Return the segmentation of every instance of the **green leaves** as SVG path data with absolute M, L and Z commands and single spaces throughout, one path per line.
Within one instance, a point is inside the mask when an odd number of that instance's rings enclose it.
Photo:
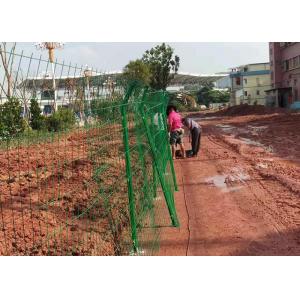
M 46 128 L 45 117 L 41 115 L 41 110 L 39 106 L 38 101 L 35 99 L 31 99 L 30 110 L 30 125 L 32 129 L 37 130 L 41 130 Z
M 151 49 L 146 51 L 143 56 L 142 60 L 149 68 L 151 76 L 150 77 L 150 86 L 154 89 L 161 90 L 159 89 L 165 90 L 168 85 L 170 81 L 178 71 L 180 62 L 180 58 L 176 55 L 173 57 L 174 50 L 168 45 L 163 43 L 160 45 L 158 45 Z
M 229 101 L 230 97 L 230 93 L 227 91 L 214 90 L 211 86 L 205 86 L 197 93 L 198 103 L 200 104 L 204 104 L 207 106 L 211 103 L 225 103 Z
M 150 82 L 150 69 L 148 65 L 144 63 L 141 59 L 138 59 L 134 61 L 131 61 L 127 64 L 123 70 L 123 75 L 126 80 L 131 81 L 137 80 L 142 82 L 143 84 L 148 85 Z
M 7 100 L 4 104 L 0 105 L 0 139 L 5 138 L 9 138 L 14 136 L 24 131 L 25 127 L 25 123 L 21 115 L 22 111 L 22 109 L 20 103 L 17 99 L 12 98 Z
M 66 130 L 71 128 L 75 125 L 76 121 L 74 114 L 72 110 L 67 108 L 58 108 L 58 110 L 48 117 L 46 118 L 46 122 L 48 130 L 48 131 L 52 131 L 56 132 Z

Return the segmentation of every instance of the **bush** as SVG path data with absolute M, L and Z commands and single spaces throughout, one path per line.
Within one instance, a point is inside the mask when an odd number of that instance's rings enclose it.
M 179 113 L 180 112 L 191 112 L 198 111 L 200 110 L 200 106 L 197 106 L 196 108 L 189 105 L 184 105 L 181 101 L 177 100 L 173 100 L 169 102 L 169 105 L 175 105 Z
M 55 132 L 65 130 L 72 128 L 75 124 L 76 120 L 73 111 L 67 108 L 60 108 L 50 116 L 46 118 L 46 122 L 47 128 L 49 131 L 53 131 Z
M 13 137 L 24 131 L 25 127 L 25 122 L 22 117 L 22 108 L 19 101 L 16 99 L 12 98 L 0 106 L 0 138 L 6 138 Z
M 117 118 L 121 116 L 120 108 L 119 104 L 121 103 L 118 100 L 114 101 L 109 101 L 101 99 L 95 99 L 91 101 L 91 107 L 92 115 L 106 119 L 113 118 Z
M 30 125 L 32 129 L 37 130 L 42 130 L 46 129 L 46 120 L 44 116 L 42 115 L 41 114 L 41 110 L 36 99 L 32 99 L 31 101 L 30 110 Z

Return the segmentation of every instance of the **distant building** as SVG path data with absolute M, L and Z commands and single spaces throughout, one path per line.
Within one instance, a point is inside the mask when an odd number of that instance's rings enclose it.
M 231 87 L 231 79 L 229 75 L 224 77 L 223 77 L 215 81 L 215 88 L 218 89 L 230 89 Z
M 173 93 L 180 92 L 178 91 L 184 90 L 184 86 L 168 86 L 166 89 L 168 92 Z
M 269 90 L 271 86 L 270 77 L 270 63 L 256 63 L 254 64 L 249 64 L 241 66 L 237 68 L 233 69 L 229 76 L 231 81 L 230 88 L 231 95 L 230 104 L 233 105 L 237 105 L 245 103 L 252 105 L 255 104 L 266 105 L 266 90 Z
M 120 88 L 116 82 L 118 74 L 94 74 L 88 79 L 82 75 L 77 75 L 72 77 L 66 76 L 61 76 L 55 80 L 56 82 L 56 108 L 63 107 L 68 107 L 78 101 L 82 101 L 90 104 L 91 99 L 111 99 L 112 95 L 118 93 Z M 20 84 L 20 88 L 24 88 L 26 91 L 26 95 L 27 100 L 33 98 L 37 100 L 44 114 L 50 114 L 53 109 L 54 100 L 55 96 L 51 76 L 44 76 L 29 77 Z
M 197 90 L 201 88 L 203 86 L 211 84 L 215 82 L 219 79 L 224 77 L 229 74 L 220 73 L 212 74 L 191 74 L 179 73 L 174 75 L 174 78 L 170 81 L 169 86 L 173 88 L 177 86 L 181 86 L 180 87 L 184 86 L 184 90 Z
M 267 92 L 267 99 L 268 105 L 272 106 L 285 107 L 289 107 L 296 106 L 298 102 L 300 106 L 300 42 L 270 42 L 269 45 L 270 65 L 271 73 L 271 88 Z

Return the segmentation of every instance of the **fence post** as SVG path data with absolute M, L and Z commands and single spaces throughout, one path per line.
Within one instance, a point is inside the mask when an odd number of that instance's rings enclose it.
M 132 178 L 131 166 L 130 157 L 129 136 L 127 122 L 127 108 L 128 100 L 132 92 L 134 85 L 132 85 L 128 90 L 125 96 L 123 103 L 121 107 L 122 122 L 123 134 L 123 140 L 125 151 L 125 156 L 126 172 L 128 192 L 129 208 L 131 228 L 131 233 L 133 244 L 133 251 L 136 252 L 138 251 L 138 247 L 137 228 L 135 208 L 135 203 L 133 187 Z

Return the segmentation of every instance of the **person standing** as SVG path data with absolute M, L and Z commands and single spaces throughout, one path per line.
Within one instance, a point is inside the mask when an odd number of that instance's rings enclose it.
M 168 126 L 168 130 L 170 134 L 170 142 L 172 150 L 172 158 L 175 159 L 176 146 L 179 144 L 181 152 L 181 157 L 185 159 L 185 151 L 182 138 L 183 138 L 183 126 L 180 115 L 177 111 L 177 107 L 173 105 L 169 105 L 167 108 Z
M 201 133 L 201 126 L 191 118 L 186 118 L 182 119 L 183 124 L 190 130 L 191 139 L 191 143 L 192 149 L 190 155 L 194 157 L 197 157 L 200 147 Z

